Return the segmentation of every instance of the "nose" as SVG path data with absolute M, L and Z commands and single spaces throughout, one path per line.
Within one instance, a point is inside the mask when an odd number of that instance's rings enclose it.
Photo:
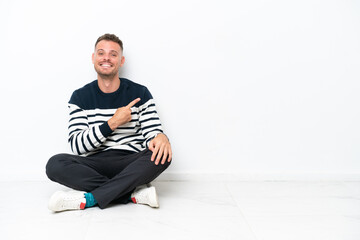
M 104 54 L 103 59 L 105 60 L 109 60 L 110 59 L 109 54 Z

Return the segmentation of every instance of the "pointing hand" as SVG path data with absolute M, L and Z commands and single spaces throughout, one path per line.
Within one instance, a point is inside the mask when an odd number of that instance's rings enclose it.
M 113 131 L 118 127 L 131 121 L 131 107 L 132 107 L 141 100 L 140 98 L 136 98 L 136 99 L 129 103 L 128 105 L 117 109 L 115 113 L 108 121 L 108 123 L 110 127 Z

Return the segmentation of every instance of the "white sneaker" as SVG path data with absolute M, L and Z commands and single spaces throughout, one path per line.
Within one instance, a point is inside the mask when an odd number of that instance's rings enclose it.
M 84 194 L 86 192 L 77 191 L 73 190 L 68 192 L 60 191 L 55 192 L 51 197 L 49 201 L 48 207 L 51 211 L 58 212 L 68 210 L 76 210 L 83 209 L 85 208 L 86 200 Z
M 148 187 L 143 185 L 135 189 L 135 191 L 131 194 L 131 198 L 134 203 L 141 204 L 149 205 L 150 207 L 157 208 L 159 207 L 159 203 L 158 198 L 155 187 L 154 186 Z

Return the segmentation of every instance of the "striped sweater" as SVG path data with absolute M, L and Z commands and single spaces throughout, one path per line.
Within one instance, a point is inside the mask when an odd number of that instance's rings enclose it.
M 68 140 L 73 152 L 78 155 L 89 155 L 101 151 L 112 149 L 126 150 L 134 152 L 139 152 L 146 149 L 151 139 L 158 134 L 163 132 L 160 120 L 151 94 L 147 88 L 124 78 L 120 78 L 121 83 L 119 89 L 112 93 L 105 93 L 101 91 L 96 80 L 75 91 L 72 95 L 68 105 L 70 112 L 69 129 L 69 136 Z M 107 122 L 113 115 L 118 108 L 125 106 L 138 97 L 142 98 L 136 105 L 131 108 L 131 114 L 132 120 L 112 131 Z

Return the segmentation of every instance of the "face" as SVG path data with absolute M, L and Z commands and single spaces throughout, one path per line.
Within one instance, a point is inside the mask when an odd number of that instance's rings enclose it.
M 113 41 L 101 40 L 96 46 L 95 51 L 92 56 L 92 60 L 95 69 L 98 74 L 102 77 L 109 78 L 113 78 L 114 76 L 118 76 L 120 67 L 122 67 L 126 59 L 122 55 L 122 51 L 118 43 L 112 42 Z

